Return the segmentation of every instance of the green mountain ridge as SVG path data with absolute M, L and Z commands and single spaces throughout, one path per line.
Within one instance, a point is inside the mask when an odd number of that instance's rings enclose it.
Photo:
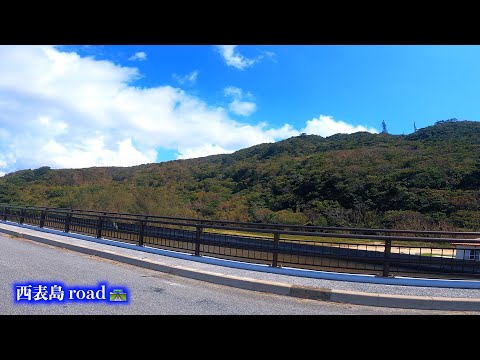
M 101 167 L 53 170 L 47 167 L 31 170 L 22 170 L 0 177 L 0 202 L 44 206 L 50 206 L 203 218 L 275 223 L 447 230 L 458 229 L 480 231 L 480 122 L 470 121 L 439 122 L 408 135 L 373 134 L 361 132 L 324 137 L 304 134 L 274 143 L 259 144 L 230 154 L 214 155 L 195 159 L 179 160 L 128 167 Z

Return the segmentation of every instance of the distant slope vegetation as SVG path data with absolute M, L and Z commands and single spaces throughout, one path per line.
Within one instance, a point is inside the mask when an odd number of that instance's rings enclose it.
M 453 122 L 441 122 L 406 136 L 360 132 L 348 135 L 338 134 L 325 138 L 313 135 L 302 135 L 278 142 L 258 145 L 229 154 L 129 167 L 105 167 L 55 170 L 45 167 L 34 170 L 24 170 L 9 174 L 0 179 L 0 202 L 6 203 L 78 208 L 175 216 L 276 223 L 448 230 L 457 229 L 480 231 L 480 122 L 457 121 Z

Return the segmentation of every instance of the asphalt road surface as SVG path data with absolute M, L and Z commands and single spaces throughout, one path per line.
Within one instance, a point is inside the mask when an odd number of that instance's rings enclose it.
M 399 314 L 460 314 L 460 312 L 430 311 L 382 308 L 332 303 L 313 300 L 300 299 L 239 289 L 188 279 L 67 250 L 23 239 L 0 234 L 0 315 L 36 315 L 44 314 L 101 315 L 120 314 L 147 315 L 178 314 L 274 314 L 311 315 Z M 93 303 L 19 304 L 15 304 L 12 283 L 32 282 L 50 282 L 61 281 L 67 286 L 95 286 L 100 282 L 106 282 L 110 285 L 125 286 L 129 289 L 130 303 L 119 306 L 105 303 Z

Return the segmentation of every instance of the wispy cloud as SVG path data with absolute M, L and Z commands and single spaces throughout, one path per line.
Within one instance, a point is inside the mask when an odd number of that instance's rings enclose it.
M 261 51 L 261 54 L 253 58 L 248 58 L 242 55 L 238 50 L 238 45 L 218 45 L 214 47 L 221 55 L 225 61 L 226 64 L 237 69 L 242 70 L 252 66 L 257 63 L 266 58 L 270 58 L 272 61 L 277 62 L 276 55 L 273 51 Z
M 182 76 L 175 73 L 171 75 L 178 83 L 182 85 L 186 84 L 190 84 L 191 85 L 195 83 L 198 77 L 198 70 L 195 70 L 190 73 Z
M 146 53 L 142 51 L 143 52 L 137 52 L 128 59 L 131 61 L 145 61 L 147 59 L 147 55 Z
M 237 45 L 217 45 L 216 48 L 223 58 L 228 66 L 230 66 L 240 70 L 244 70 L 244 69 L 253 65 L 261 59 L 259 57 L 251 59 L 244 56 L 240 54 L 237 50 Z
M 239 99 L 243 97 L 243 90 L 237 87 L 233 86 L 229 86 L 224 89 L 224 95 L 227 96 L 231 96 L 235 98 Z
M 268 58 L 272 61 L 276 63 L 278 62 L 276 53 L 271 51 L 263 51 L 263 55 L 261 55 L 261 58 Z

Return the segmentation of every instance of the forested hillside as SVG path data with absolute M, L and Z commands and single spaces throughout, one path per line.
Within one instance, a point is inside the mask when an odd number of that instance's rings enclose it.
M 261 144 L 226 155 L 218 155 L 188 160 L 181 160 L 123 168 L 111 167 L 53 170 L 47 167 L 15 172 L 0 178 L 0 202 L 4 203 L 78 208 L 175 216 L 260 222 L 345 226 L 431 229 L 456 229 L 480 231 L 480 122 L 468 121 L 446 121 L 417 131 L 409 135 L 372 134 L 361 132 L 349 135 L 338 134 L 325 138 L 313 135 L 303 135 L 275 143 Z

